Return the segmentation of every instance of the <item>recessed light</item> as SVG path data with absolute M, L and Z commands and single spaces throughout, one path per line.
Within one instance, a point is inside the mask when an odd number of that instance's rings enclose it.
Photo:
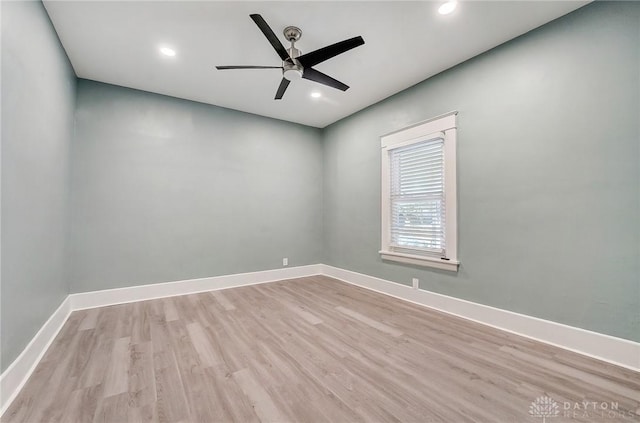
M 166 47 L 162 47 L 161 49 L 160 47 L 160 52 L 164 55 L 171 57 L 175 56 L 176 55 L 176 51 L 170 48 Z
M 321 93 L 319 92 L 312 92 L 311 95 L 311 97 L 315 98 L 319 98 L 321 97 Z
M 444 3 L 439 7 L 438 12 L 443 15 L 446 15 L 452 13 L 455 9 L 457 5 L 457 1 L 455 0 L 451 0 Z

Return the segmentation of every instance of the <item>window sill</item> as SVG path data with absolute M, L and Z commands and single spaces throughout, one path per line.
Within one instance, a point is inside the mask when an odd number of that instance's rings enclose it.
M 451 260 L 447 261 L 435 258 L 386 251 L 379 251 L 380 255 L 383 260 L 394 261 L 409 264 L 451 271 L 456 272 L 458 271 L 459 261 L 455 260 Z

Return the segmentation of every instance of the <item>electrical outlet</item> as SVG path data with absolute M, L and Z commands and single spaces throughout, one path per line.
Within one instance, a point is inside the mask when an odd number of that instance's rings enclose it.
M 413 278 L 412 280 L 412 284 L 414 289 L 419 289 L 419 279 L 417 278 Z
M 282 263 L 283 266 L 288 266 L 288 258 L 283 258 Z

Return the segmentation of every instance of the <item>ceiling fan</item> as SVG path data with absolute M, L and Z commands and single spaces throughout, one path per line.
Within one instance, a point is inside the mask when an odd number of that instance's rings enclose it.
M 290 82 L 302 78 L 344 91 L 348 90 L 349 86 L 311 67 L 354 48 L 364 44 L 363 38 L 359 36 L 339 42 L 303 55 L 295 46 L 295 42 L 301 38 L 302 32 L 299 28 L 292 26 L 286 27 L 283 32 L 286 39 L 291 42 L 291 47 L 286 49 L 260 14 L 251 14 L 250 16 L 268 40 L 282 60 L 282 66 L 215 66 L 219 70 L 244 69 L 281 69 L 284 74 L 275 96 L 275 100 L 281 100 Z

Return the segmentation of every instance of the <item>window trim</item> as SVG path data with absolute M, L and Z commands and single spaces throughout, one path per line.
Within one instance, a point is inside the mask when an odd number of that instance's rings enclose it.
M 379 253 L 382 259 L 392 261 L 452 271 L 457 271 L 459 264 L 457 253 L 457 201 L 456 166 L 456 148 L 457 126 L 456 122 L 457 110 L 416 124 L 403 129 L 381 136 L 381 249 Z M 444 171 L 445 183 L 445 202 L 446 206 L 445 219 L 446 260 L 435 256 L 428 256 L 392 251 L 390 247 L 390 165 L 389 152 L 393 149 L 440 137 L 444 138 L 444 147 L 445 167 Z

